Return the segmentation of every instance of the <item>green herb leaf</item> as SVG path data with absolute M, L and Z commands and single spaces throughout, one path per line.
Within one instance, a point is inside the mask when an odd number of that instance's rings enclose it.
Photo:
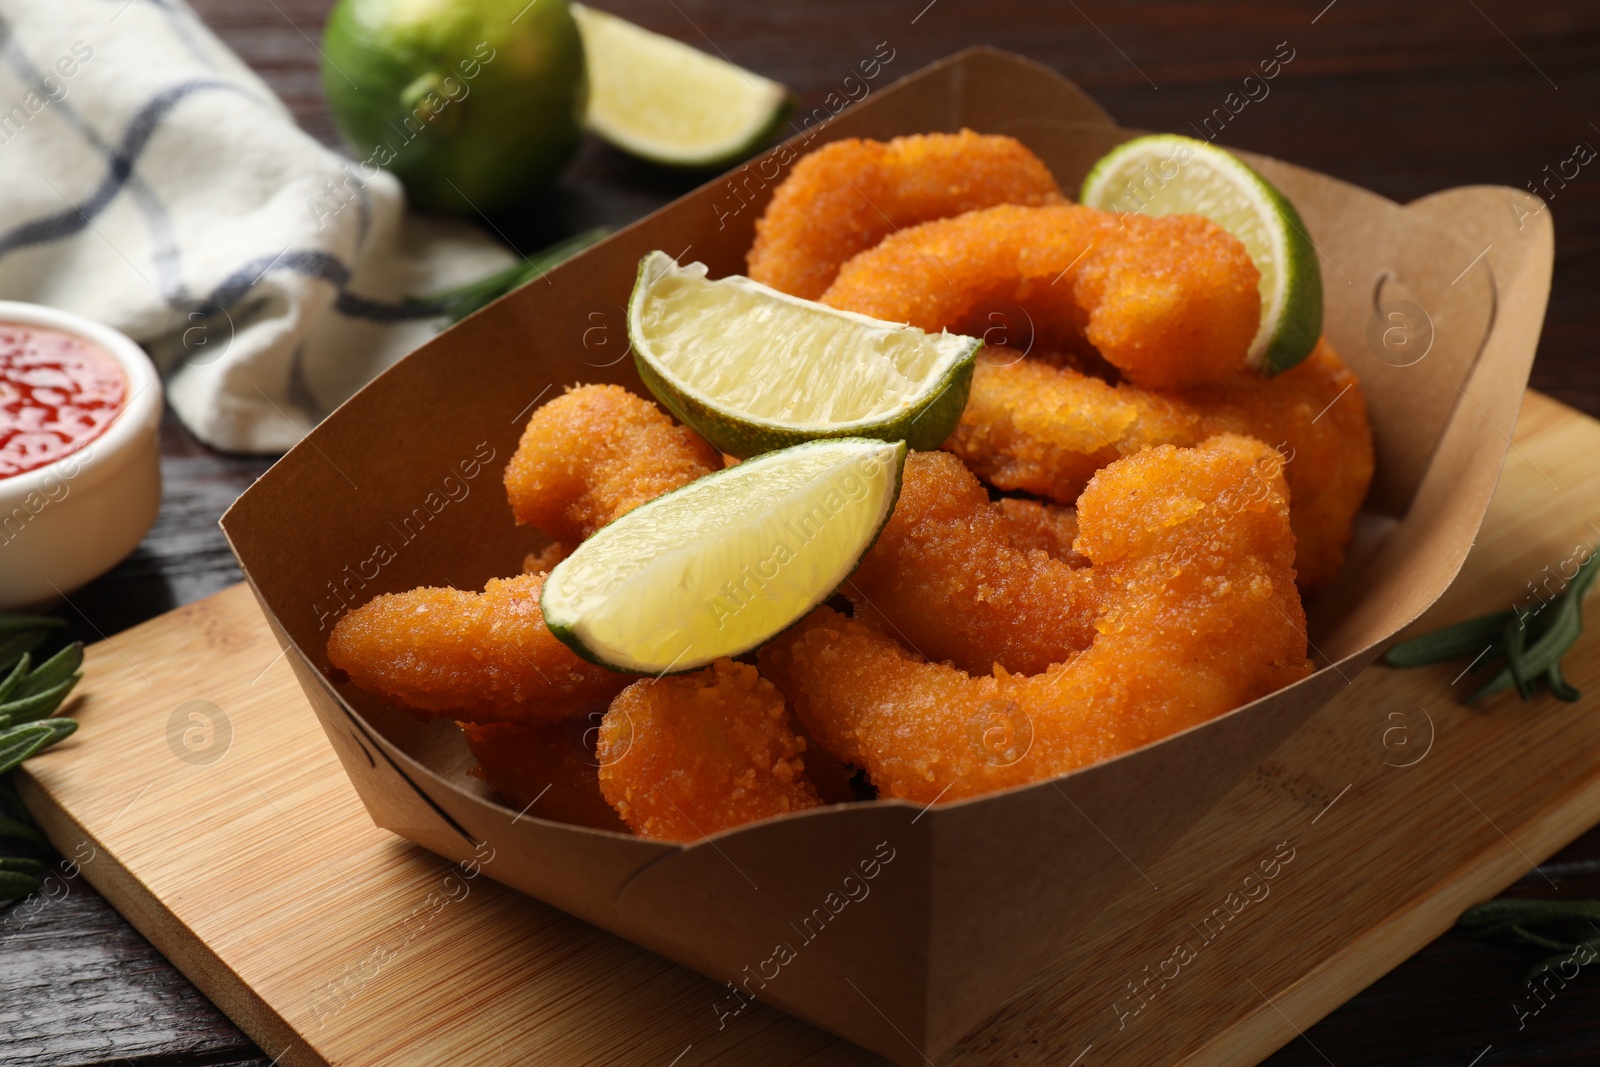
M 1457 923 L 1474 936 L 1498 936 L 1518 926 L 1528 927 L 1560 925 L 1565 926 L 1587 926 L 1592 923 L 1600 925 L 1600 900 L 1537 900 L 1513 898 L 1499 898 L 1466 909 Z
M 1540 675 L 1560 659 L 1578 639 L 1583 630 L 1582 603 L 1600 568 L 1600 553 L 1590 557 L 1580 568 L 1556 602 L 1553 617 L 1547 629 L 1528 649 L 1524 662 L 1527 674 Z
M 1581 635 L 1583 628 L 1582 604 L 1600 572 L 1600 552 L 1596 552 L 1580 566 L 1559 596 L 1525 617 L 1513 611 L 1493 613 L 1448 626 L 1391 647 L 1384 659 L 1389 665 L 1404 668 L 1421 666 L 1472 655 L 1474 664 L 1487 658 L 1490 663 L 1503 657 L 1506 665 L 1467 698 L 1471 703 L 1515 687 L 1524 701 L 1533 698 L 1542 679 L 1557 699 L 1570 702 L 1580 699 L 1580 691 L 1566 682 L 1558 664 Z
M 25 654 L 30 652 L 44 641 L 48 633 L 41 629 L 30 629 L 9 633 L 5 627 L 0 626 L 0 669 L 10 669 Z M 0 621 L 8 617 L 0 615 Z
M 1468 620 L 1436 630 L 1393 646 L 1385 655 L 1385 662 L 1392 667 L 1411 668 L 1476 655 L 1495 639 L 1501 635 L 1507 623 L 1516 619 L 1515 611 L 1502 611 Z
M 4 680 L 0 682 L 0 704 L 8 699 L 29 672 L 31 664 L 31 655 L 25 652 L 16 663 Z
M 39 889 L 42 884 L 41 880 L 19 873 L 0 870 L 0 901 L 18 899 L 26 897 Z
M 1460 916 L 1457 923 L 1468 935 L 1481 939 L 1531 946 L 1551 953 L 1530 970 L 1528 977 L 1535 977 L 1573 958 L 1575 953 L 1583 952 L 1593 958 L 1600 958 L 1600 900 L 1534 900 L 1502 898 L 1472 907 Z
M 49 870 L 44 863 L 36 859 L 25 857 L 0 857 L 0 872 L 16 873 L 42 880 Z
M 20 842 L 40 848 L 48 847 L 45 839 L 33 825 L 5 815 L 0 815 L 0 841 Z
M 1554 664 L 1546 671 L 1545 678 L 1553 696 L 1565 702 L 1577 702 L 1581 697 L 1581 691 L 1566 682 L 1560 668 L 1560 664 Z
M 45 718 L 53 713 L 64 701 L 82 675 L 75 674 L 51 688 L 0 705 L 0 714 L 6 715 L 13 724 L 22 724 Z M 25 681 L 24 690 L 29 685 Z
M 31 654 L 52 630 L 66 624 L 60 619 L 30 616 L 0 615 L 0 671 L 6 672 L 0 682 L 0 843 L 7 850 L 51 856 L 48 840 L 33 824 L 8 774 L 25 759 L 72 734 L 79 724 L 69 718 L 50 718 L 81 678 L 82 643 L 69 644 L 34 668 Z M 43 860 L 32 855 L 0 855 L 0 901 L 23 897 L 38 890 L 47 871 Z
M 6 773 L 34 754 L 58 742 L 76 730 L 78 723 L 70 719 L 46 719 L 10 727 L 0 733 L 0 774 Z
M 64 647 L 28 674 L 17 693 L 18 697 L 29 697 L 57 686 L 76 674 L 83 661 L 83 643 L 75 642 Z M 0 690 L 0 701 L 4 700 L 7 694 Z
M 1524 656 L 1528 631 L 1518 619 L 1507 624 L 1502 636 L 1502 643 L 1507 661 L 1507 669 L 1511 675 L 1513 683 L 1520 697 L 1525 701 L 1532 698 L 1534 691 L 1534 673 L 1532 667 L 1524 664 Z
M 1498 694 L 1513 687 L 1514 682 L 1510 669 L 1503 670 L 1487 683 L 1469 695 L 1467 699 L 1469 703 L 1475 702 Z
M 0 632 L 8 632 L 57 629 L 66 626 L 66 620 L 57 617 L 6 613 L 0 613 Z
M 1578 639 L 1583 630 L 1582 603 L 1600 568 L 1600 554 L 1592 555 L 1579 569 L 1558 598 L 1534 621 L 1538 632 L 1533 643 L 1524 647 L 1530 628 L 1520 627 L 1513 645 L 1512 624 L 1508 624 L 1504 637 L 1508 666 L 1498 675 L 1468 698 L 1472 701 L 1494 695 L 1514 685 L 1525 700 L 1531 698 L 1534 679 L 1549 672 Z M 1577 693 L 1575 689 L 1566 686 L 1566 692 Z

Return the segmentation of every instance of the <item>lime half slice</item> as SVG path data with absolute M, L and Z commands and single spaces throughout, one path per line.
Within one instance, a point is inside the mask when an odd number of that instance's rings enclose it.
M 634 509 L 593 535 L 548 575 L 540 603 L 549 630 L 585 658 L 620 671 L 655 674 L 685 671 L 747 651 L 789 626 L 833 593 L 852 572 L 889 517 L 898 496 L 906 449 L 904 444 L 862 439 L 812 441 L 716 472 Z
M 851 436 L 906 441 L 913 450 L 937 450 L 953 430 L 967 401 L 974 361 L 982 340 L 948 333 L 933 334 L 784 294 L 739 275 L 711 281 L 703 264 L 680 265 L 659 250 L 643 258 L 629 309 L 629 330 L 638 369 L 647 386 L 667 408 L 725 452 L 744 457 L 818 438 Z
M 1314 348 L 1322 329 L 1322 286 L 1317 254 L 1298 212 L 1283 194 L 1235 156 L 1207 142 L 1177 135 L 1160 134 L 1137 138 L 1120 145 L 1097 162 L 1083 183 L 1080 202 L 1100 210 L 1136 212 L 1149 215 L 1198 214 L 1208 218 L 1240 238 L 1261 273 L 1262 323 L 1249 353 L 1250 364 L 1265 374 L 1276 374 L 1300 362 Z
M 571 10 L 582 37 L 589 78 L 589 99 L 585 121 L 596 134 L 624 151 L 653 162 L 682 167 L 713 167 L 744 157 L 767 140 L 788 109 L 789 93 L 783 85 L 599 10 L 572 3 Z

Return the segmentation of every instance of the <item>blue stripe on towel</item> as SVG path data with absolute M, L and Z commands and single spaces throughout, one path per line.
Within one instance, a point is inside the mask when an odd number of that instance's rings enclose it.
M 136 173 L 128 178 L 127 187 L 136 205 L 146 218 L 153 242 L 152 255 L 158 275 L 158 286 L 164 299 L 173 307 L 181 306 L 190 299 L 183 278 L 181 254 L 166 206 Z M 37 68 L 18 42 L 11 24 L 0 15 L 0 51 L 24 84 L 39 86 L 46 75 Z M 56 113 L 101 155 L 109 158 L 113 150 L 79 111 L 73 101 L 64 97 L 53 101 Z
M 0 235 L 0 258 L 15 250 L 69 237 L 83 230 L 114 201 L 123 188 L 132 185 L 138 201 L 152 227 L 158 268 L 163 276 L 163 297 L 174 306 L 186 305 L 178 254 L 163 204 L 133 175 L 137 161 L 168 114 L 187 97 L 202 91 L 221 90 L 256 99 L 245 87 L 221 80 L 207 79 L 181 83 L 163 90 L 141 107 L 130 121 L 118 147 L 107 145 L 73 108 L 68 122 L 108 158 L 106 177 L 86 200 L 59 212 L 23 223 Z M 237 269 L 194 307 L 207 316 L 237 304 L 267 271 L 280 267 L 327 281 L 338 289 L 334 309 L 348 317 L 382 323 L 438 317 L 444 309 L 434 303 L 380 301 L 347 292 L 352 270 L 336 257 L 322 250 L 298 250 L 273 257 L 261 256 Z M 15 46 L 9 21 L 0 17 L 0 43 L 17 53 L 9 57 L 26 81 L 32 64 Z M 370 221 L 370 203 L 363 188 L 358 206 L 362 244 Z
M 110 156 L 107 174 L 87 200 L 60 212 L 18 225 L 0 237 L 0 257 L 14 250 L 67 237 L 87 228 L 90 221 L 110 204 L 129 179 L 135 164 L 166 115 L 182 100 L 198 92 L 216 89 L 248 95 L 240 86 L 217 80 L 198 80 L 179 84 L 162 91 L 146 103 L 131 120 L 120 144 Z
M 437 317 L 443 309 L 431 303 L 389 303 L 355 295 L 346 290 L 352 274 L 351 269 L 335 256 L 323 250 L 299 249 L 272 256 L 261 256 L 243 265 L 227 277 L 196 310 L 203 315 L 215 314 L 236 304 L 271 270 L 282 269 L 327 281 L 338 290 L 334 307 L 345 316 L 379 322 L 389 322 Z

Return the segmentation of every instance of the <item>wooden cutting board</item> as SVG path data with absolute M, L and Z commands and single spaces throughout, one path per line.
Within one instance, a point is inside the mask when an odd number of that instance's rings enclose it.
M 62 854 L 82 860 L 69 877 L 85 877 L 280 1064 L 751 1063 L 869 1063 L 872 1055 L 775 1011 L 753 1006 L 718 1025 L 726 991 L 710 981 L 372 827 L 247 590 L 240 585 L 91 647 L 75 737 L 26 765 L 24 796 Z M 944 1059 L 949 1062 L 1254 1064 L 1446 929 L 1465 906 L 1491 896 L 1600 819 L 1600 639 L 1590 632 L 1565 662 L 1567 677 L 1587 694 L 1579 705 L 1504 696 L 1481 708 L 1461 707 L 1460 665 L 1402 673 L 1375 666 L 1289 740 L 1144 876 L 1144 887 L 1090 922 L 1072 951 Z M 1535 601 L 1530 582 L 1556 590 L 1577 549 L 1600 539 L 1600 424 L 1537 393 L 1528 394 L 1496 499 L 1464 572 L 1422 626 Z

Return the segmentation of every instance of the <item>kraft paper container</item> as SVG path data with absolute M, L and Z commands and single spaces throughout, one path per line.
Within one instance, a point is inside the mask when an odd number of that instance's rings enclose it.
M 740 272 L 756 219 L 794 154 L 833 139 L 968 128 L 1018 137 L 1044 158 L 1070 192 L 1096 157 L 1130 135 L 1061 76 L 1012 55 L 972 49 L 881 90 L 825 125 L 805 120 L 796 139 L 636 224 L 424 345 L 345 404 L 255 484 L 222 520 L 226 533 L 326 732 L 376 823 L 450 859 L 466 860 L 479 840 L 495 848 L 488 875 L 898 1061 L 936 1056 L 1015 993 L 1206 810 L 1358 672 L 1450 584 L 1474 539 L 1500 472 L 1540 330 L 1553 258 L 1549 217 L 1530 196 L 1508 188 L 1453 189 L 1406 206 L 1270 158 L 1246 157 L 1296 202 L 1322 255 L 1328 336 L 1361 377 L 1375 426 L 1378 466 L 1357 552 L 1335 591 L 1311 606 L 1314 676 L 1203 726 L 1058 780 L 929 810 L 897 801 L 831 807 L 750 826 L 686 848 L 521 816 L 490 799 L 455 728 L 396 711 L 325 674 L 327 630 L 344 606 L 426 583 L 478 588 L 487 578 L 515 573 L 540 536 L 513 524 L 499 477 L 531 409 L 574 383 L 616 382 L 643 393 L 627 351 L 624 310 L 640 256 L 653 249 L 708 263 L 714 276 Z M 707 1017 L 739 1006 L 733 993 Z

